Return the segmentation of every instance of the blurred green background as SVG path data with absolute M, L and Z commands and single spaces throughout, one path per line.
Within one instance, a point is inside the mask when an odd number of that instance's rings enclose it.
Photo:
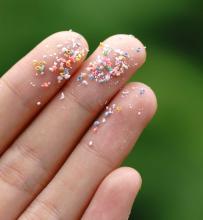
M 97 46 L 100 41 L 113 34 L 122 33 L 134 34 L 147 46 L 148 56 L 147 62 L 132 80 L 141 81 L 152 87 L 156 93 L 159 106 L 156 116 L 144 133 L 132 153 L 124 163 L 137 169 L 143 177 L 143 187 L 134 206 L 131 219 L 181 220 L 203 219 L 203 125 L 203 62 L 203 9 L 201 1 L 195 0 L 155 0 L 151 1 L 135 0 L 98 0 L 68 0 L 52 1 L 0 0 L 0 74 L 3 74 L 6 70 L 44 38 L 55 32 L 67 29 L 72 29 L 83 34 L 89 42 L 91 52 Z

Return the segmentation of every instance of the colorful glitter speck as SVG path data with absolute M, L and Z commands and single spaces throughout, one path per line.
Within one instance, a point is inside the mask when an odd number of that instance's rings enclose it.
M 71 76 L 71 70 L 73 66 L 73 64 L 80 61 L 85 54 L 85 50 L 81 48 L 81 44 L 79 42 L 75 42 L 73 39 L 70 45 L 70 43 L 67 45 L 61 48 L 61 53 L 60 51 L 61 57 L 59 58 L 60 57 L 56 57 L 56 59 L 53 64 L 54 65 L 49 68 L 50 71 L 55 73 L 57 75 L 57 79 L 59 83 L 63 80 L 68 80 Z M 62 46 L 61 44 L 60 46 Z
M 43 59 L 48 59 L 46 58 L 53 57 L 54 59 L 53 63 L 51 66 L 47 66 L 47 62 L 44 60 L 33 60 L 33 65 L 35 72 L 36 76 L 43 75 L 44 75 L 46 70 L 47 75 L 48 71 L 55 74 L 58 82 L 59 83 L 64 80 L 68 80 L 71 76 L 71 71 L 73 67 L 73 64 L 78 62 L 84 57 L 86 50 L 86 49 L 82 47 L 79 37 L 75 39 L 72 39 L 63 44 L 56 44 L 57 52 L 50 54 L 45 54 L 43 55 Z M 47 87 L 50 85 L 49 82 L 45 82 L 41 84 L 41 87 Z M 46 44 L 46 48 L 49 48 L 48 44 L 47 46 Z
M 77 81 L 81 82 L 85 79 L 90 78 L 88 79 L 93 80 L 99 83 L 105 83 L 107 82 L 114 77 L 117 77 L 122 75 L 129 67 L 127 60 L 129 57 L 128 53 L 123 51 L 120 49 L 114 49 L 103 43 L 100 43 L 100 47 L 102 48 L 102 54 L 97 56 L 95 61 L 90 62 L 86 69 L 86 74 L 82 73 L 78 76 Z
M 96 132 L 101 125 L 107 122 L 107 120 L 110 116 L 116 112 L 120 112 L 122 110 L 121 106 L 120 106 L 116 104 L 112 104 L 111 106 L 106 106 L 106 108 L 103 114 L 103 116 L 100 120 L 96 120 L 93 124 L 93 131 Z
M 43 75 L 44 74 L 46 62 L 45 61 L 41 61 L 33 60 L 33 65 L 36 72 L 36 75 L 40 75 L 38 74 Z
M 144 87 L 143 89 L 142 87 L 139 92 L 140 95 L 144 95 L 145 91 Z

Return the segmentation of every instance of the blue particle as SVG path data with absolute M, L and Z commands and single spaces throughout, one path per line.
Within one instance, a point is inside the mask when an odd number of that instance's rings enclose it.
M 82 79 L 83 79 L 81 75 L 80 74 L 77 78 L 77 81 L 82 81 Z

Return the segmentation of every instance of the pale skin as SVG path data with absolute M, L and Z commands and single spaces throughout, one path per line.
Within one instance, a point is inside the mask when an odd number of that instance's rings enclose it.
M 79 219 L 86 220 L 127 220 L 129 216 L 133 203 L 141 186 L 141 178 L 138 172 L 132 168 L 119 166 L 129 153 L 140 135 L 155 113 L 157 107 L 156 98 L 152 90 L 143 83 L 127 83 L 128 79 L 145 63 L 146 53 L 144 47 L 140 41 L 130 35 L 117 35 L 109 38 L 103 42 L 115 49 L 121 49 L 128 52 L 130 57 L 127 62 L 129 66 L 121 76 L 113 78 L 104 85 L 94 81 L 88 81 L 88 85 L 80 85 L 77 79 L 81 72 L 85 72 L 89 63 L 95 60 L 97 56 L 101 54 L 102 47 L 100 45 L 85 62 L 88 46 L 86 40 L 79 34 L 67 31 L 54 34 L 43 41 L 0 78 L 0 214 L 0 219 L 9 220 L 19 219 L 24 220 L 75 220 Z M 53 54 L 57 53 L 56 45 L 62 44 L 68 40 L 77 38 L 85 52 L 81 59 L 72 66 L 70 80 L 58 83 L 55 75 L 45 70 L 45 74 L 41 77 L 36 77 L 32 64 L 32 60 L 41 60 L 44 54 Z M 115 111 L 101 127 L 95 132 L 93 123 L 96 119 L 102 122 L 105 105 L 111 106 L 116 105 Z M 52 82 L 48 88 L 34 85 L 41 85 L 42 80 Z M 53 56 L 46 56 L 46 65 L 50 66 L 53 62 Z M 133 50 L 140 47 L 139 51 Z

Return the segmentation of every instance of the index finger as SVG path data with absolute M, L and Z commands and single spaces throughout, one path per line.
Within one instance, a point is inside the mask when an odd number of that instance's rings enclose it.
M 43 107 L 57 92 L 71 76 L 80 65 L 85 58 L 88 50 L 88 46 L 86 41 L 80 34 L 70 31 L 63 32 L 60 32 L 52 35 L 43 41 L 9 70 L 0 80 L 0 152 L 2 152 L 15 138 L 30 121 Z

